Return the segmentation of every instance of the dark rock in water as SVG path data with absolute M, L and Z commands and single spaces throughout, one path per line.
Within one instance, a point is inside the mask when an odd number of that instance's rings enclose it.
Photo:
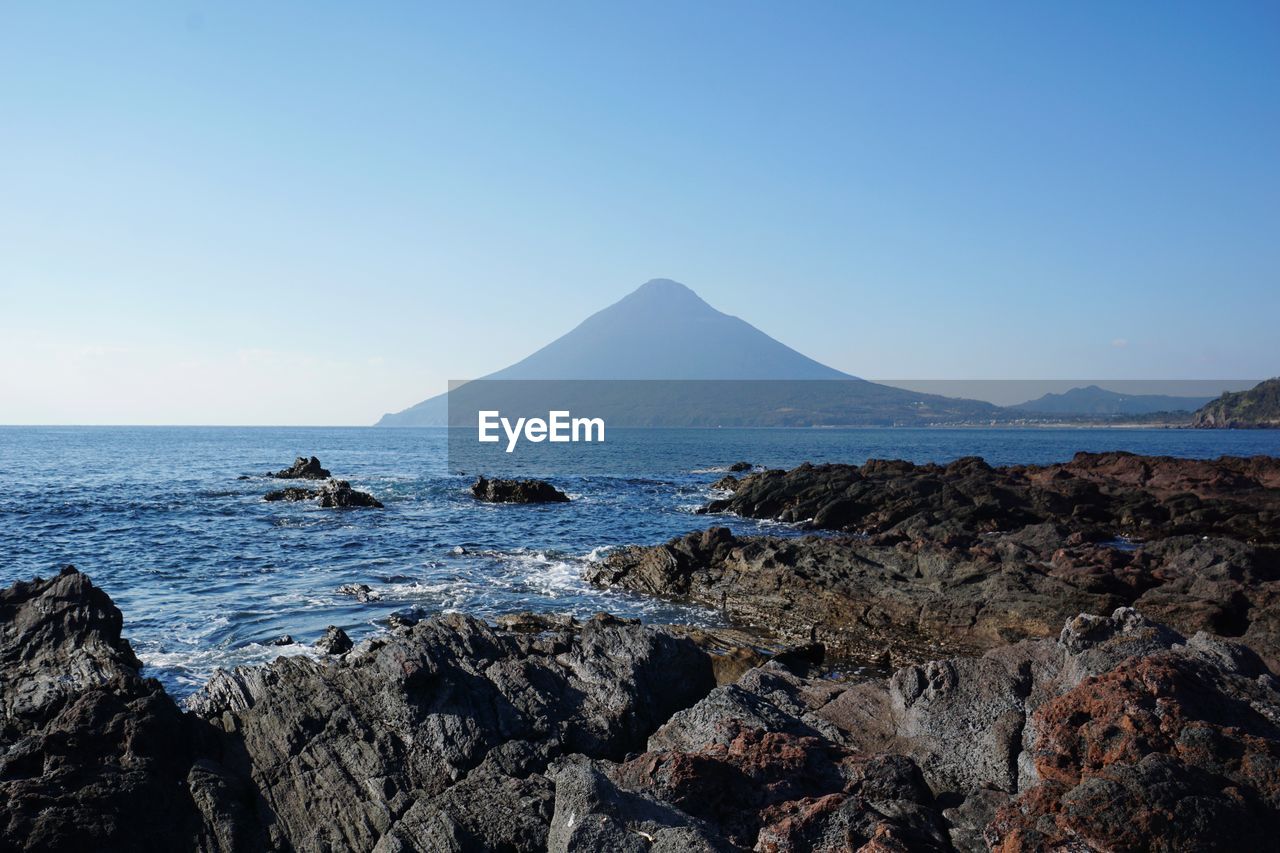
M 271 641 L 271 645 L 276 646 L 286 646 L 294 644 L 294 639 L 291 635 L 285 634 Z
M 331 625 L 327 627 L 321 638 L 315 643 L 315 647 L 328 654 L 335 655 L 341 655 L 351 650 L 355 646 L 349 636 L 339 627 Z
M 270 502 L 275 502 L 282 501 L 293 502 L 313 499 L 317 497 L 319 493 L 317 490 L 298 487 L 289 487 L 284 489 L 269 492 L 264 496 L 264 500 Z
M 317 457 L 313 456 L 309 458 L 299 456 L 291 467 L 268 474 L 268 476 L 284 479 L 308 479 L 321 480 L 328 479 L 331 475 L 329 471 L 323 468 Z
M 319 490 L 318 497 L 320 506 L 328 508 L 383 508 L 383 504 L 370 494 L 353 489 L 348 481 L 342 480 L 329 480 Z
M 498 503 L 534 503 L 569 502 L 568 496 L 547 482 L 540 480 L 519 480 L 491 479 L 479 476 L 471 489 L 473 496 L 480 500 Z
M 383 504 L 370 494 L 353 489 L 348 481 L 329 480 L 318 489 L 310 489 L 298 487 L 292 487 L 267 493 L 263 499 L 267 501 L 288 501 L 293 502 L 314 499 L 318 499 L 319 506 L 327 508 L 356 508 L 361 507 L 382 508 Z
M 750 471 L 754 466 L 749 462 L 741 461 L 731 464 L 728 469 L 730 473 L 738 473 Z
M 344 584 L 336 588 L 335 592 L 339 594 L 352 596 L 362 603 L 379 600 L 382 595 L 367 584 L 361 583 L 351 583 L 349 584 Z

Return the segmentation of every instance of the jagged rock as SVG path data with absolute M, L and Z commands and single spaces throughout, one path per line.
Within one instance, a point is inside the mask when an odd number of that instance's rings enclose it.
M 381 594 L 367 584 L 361 583 L 349 583 L 338 586 L 335 590 L 337 594 L 354 596 L 360 602 L 365 603 L 381 599 Z
M 438 616 L 360 644 L 339 658 L 279 658 L 270 665 L 218 673 L 182 713 L 153 680 L 139 678 L 137 658 L 120 635 L 120 611 L 82 575 L 70 568 L 55 579 L 18 584 L 0 594 L 0 825 L 6 850 L 156 850 L 365 849 L 377 851 L 814 850 L 1267 850 L 1280 830 L 1280 681 L 1248 646 L 1201 632 L 1188 638 L 1126 607 L 1103 616 L 1076 615 L 1052 638 L 1003 645 L 979 657 L 950 658 L 902 669 L 889 677 L 850 682 L 801 675 L 774 659 L 716 687 L 711 655 L 688 635 L 601 615 L 585 622 L 524 614 L 505 619 L 510 631 L 459 615 Z
M 441 808 L 440 796 L 487 763 L 492 783 L 512 786 L 512 797 L 541 797 L 534 789 L 521 794 L 518 781 L 543 772 L 552 756 L 573 753 L 614 761 L 643 746 L 646 737 L 673 713 L 697 700 L 713 686 L 710 661 L 692 642 L 622 620 L 598 619 L 542 635 L 509 634 L 467 617 L 451 615 L 427 619 L 407 631 L 364 642 L 335 664 L 285 657 L 265 667 L 218 673 L 192 702 L 192 708 L 235 740 L 252 760 L 247 772 L 274 815 L 272 841 L 305 850 L 336 846 L 371 850 L 382 836 L 413 837 L 398 825 L 415 802 Z M 540 846 L 537 837 L 489 839 L 517 850 Z M 466 825 L 455 818 L 453 831 L 467 837 Z
M 326 508 L 355 508 L 360 507 L 383 508 L 383 504 L 376 499 L 371 494 L 353 489 L 347 480 L 328 480 L 318 489 L 310 489 L 298 487 L 292 487 L 267 493 L 263 499 L 267 501 L 299 501 L 317 499 L 320 506 Z
M 295 641 L 291 635 L 285 634 L 271 641 L 271 645 L 276 646 L 285 646 L 294 644 Z
M 974 652 L 1020 638 L 1054 636 L 1067 616 L 1084 611 L 1109 611 L 1132 600 L 1133 592 L 1081 579 L 1075 571 L 1028 570 L 1028 550 L 1020 546 L 963 553 L 924 543 L 914 547 L 872 546 L 859 539 L 840 537 L 735 537 L 727 528 L 713 528 L 674 539 L 666 545 L 617 549 L 586 568 L 584 577 L 598 586 L 616 586 L 719 608 L 734 624 L 764 626 L 789 643 L 821 642 L 834 657 L 876 662 L 887 653 L 895 663 L 912 663 L 944 655 Z
M 752 470 L 753 466 L 750 462 L 742 461 L 731 464 L 728 469 L 730 473 L 737 473 L 746 472 Z
M 500 503 L 538 503 L 569 502 L 568 496 L 547 482 L 540 480 L 522 480 L 490 479 L 480 476 L 471 487 L 472 495 L 481 501 Z
M 339 627 L 331 625 L 327 627 L 324 634 L 314 643 L 315 647 L 330 655 L 341 655 L 351 650 L 355 646 L 349 636 Z
M 740 482 L 739 478 L 731 474 L 727 474 L 711 484 L 711 489 L 716 490 L 732 492 L 737 488 Z
M 261 843 L 256 824 L 228 827 L 224 820 L 247 793 L 237 780 L 222 780 L 217 763 L 196 763 L 203 726 L 194 726 L 154 680 L 139 677 L 139 662 L 121 634 L 122 615 L 107 596 L 71 566 L 54 578 L 18 583 L 0 593 L 0 848 L 23 851 L 148 850 L 252 849 Z
M 317 496 L 319 505 L 326 508 L 383 508 L 383 504 L 371 494 L 353 489 L 348 481 L 342 480 L 329 480 L 321 486 Z
M 305 479 L 324 480 L 330 478 L 331 474 L 328 470 L 323 468 L 317 457 L 313 456 L 309 458 L 299 456 L 291 467 L 267 474 L 271 477 L 283 479 Z
M 289 487 L 284 489 L 271 491 L 264 495 L 264 500 L 270 502 L 277 502 L 281 501 L 292 502 L 314 499 L 319 495 L 318 490 L 310 489 L 299 487 Z

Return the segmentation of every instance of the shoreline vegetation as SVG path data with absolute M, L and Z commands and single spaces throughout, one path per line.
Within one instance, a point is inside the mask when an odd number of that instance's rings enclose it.
M 486 622 L 458 613 L 399 623 L 354 645 L 332 631 L 319 654 L 219 672 L 181 707 L 142 671 L 109 595 L 71 566 L 52 578 L 17 583 L 0 594 L 0 820 L 13 850 L 46 850 L 818 850 L 1263 849 L 1280 827 L 1280 458 L 1194 459 L 1083 452 L 1066 464 L 993 467 L 974 456 L 944 465 L 883 461 L 759 471 L 742 462 L 702 511 L 789 522 L 813 529 L 801 538 L 738 535 L 714 526 L 662 544 L 617 548 L 586 569 L 590 582 L 719 608 L 734 629 L 652 625 L 602 614 L 583 621 L 552 613 L 517 614 Z M 312 457 L 286 475 L 317 479 L 327 474 Z

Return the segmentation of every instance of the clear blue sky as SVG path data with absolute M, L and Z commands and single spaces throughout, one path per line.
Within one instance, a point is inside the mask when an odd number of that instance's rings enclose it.
M 28 3 L 0 6 L 0 422 L 367 423 L 441 390 L 445 382 L 504 367 L 653 276 L 679 279 L 716 305 L 834 367 L 869 377 L 1242 377 L 1280 374 L 1280 3 L 477 3 L 88 3 Z

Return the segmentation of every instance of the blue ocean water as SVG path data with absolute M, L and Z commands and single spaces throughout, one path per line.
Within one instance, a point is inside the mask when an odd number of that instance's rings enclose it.
M 327 624 L 341 625 L 356 639 L 382 629 L 391 612 L 456 610 L 486 616 L 531 609 L 588 615 L 601 610 L 651 620 L 715 624 L 716 613 L 619 592 L 592 589 L 579 579 L 585 562 L 610 546 L 655 542 L 716 523 L 743 532 L 797 533 L 784 525 L 692 513 L 710 497 L 709 485 L 735 460 L 786 468 L 806 460 L 862 462 L 871 457 L 943 462 L 976 454 L 995 464 L 1060 462 L 1079 450 L 1122 450 L 1193 457 L 1280 453 L 1280 431 L 1218 431 L 1115 429 L 636 430 L 613 436 L 595 461 L 556 481 L 575 499 L 569 505 L 497 506 L 476 503 L 469 494 L 470 475 L 448 473 L 445 429 L 10 427 L 0 431 L 0 584 L 53 572 L 73 562 L 110 594 L 124 612 L 126 631 L 148 670 L 178 696 L 194 691 L 216 667 L 265 661 L 281 654 L 306 654 Z M 385 510 L 324 510 L 311 503 L 265 503 L 261 496 L 282 484 L 261 475 L 312 453 L 337 475 L 385 502 Z M 363 603 L 334 590 L 347 583 L 367 583 L 381 598 Z M 270 645 L 284 633 L 297 640 L 290 646 Z M 608 457 L 626 452 L 625 467 Z

